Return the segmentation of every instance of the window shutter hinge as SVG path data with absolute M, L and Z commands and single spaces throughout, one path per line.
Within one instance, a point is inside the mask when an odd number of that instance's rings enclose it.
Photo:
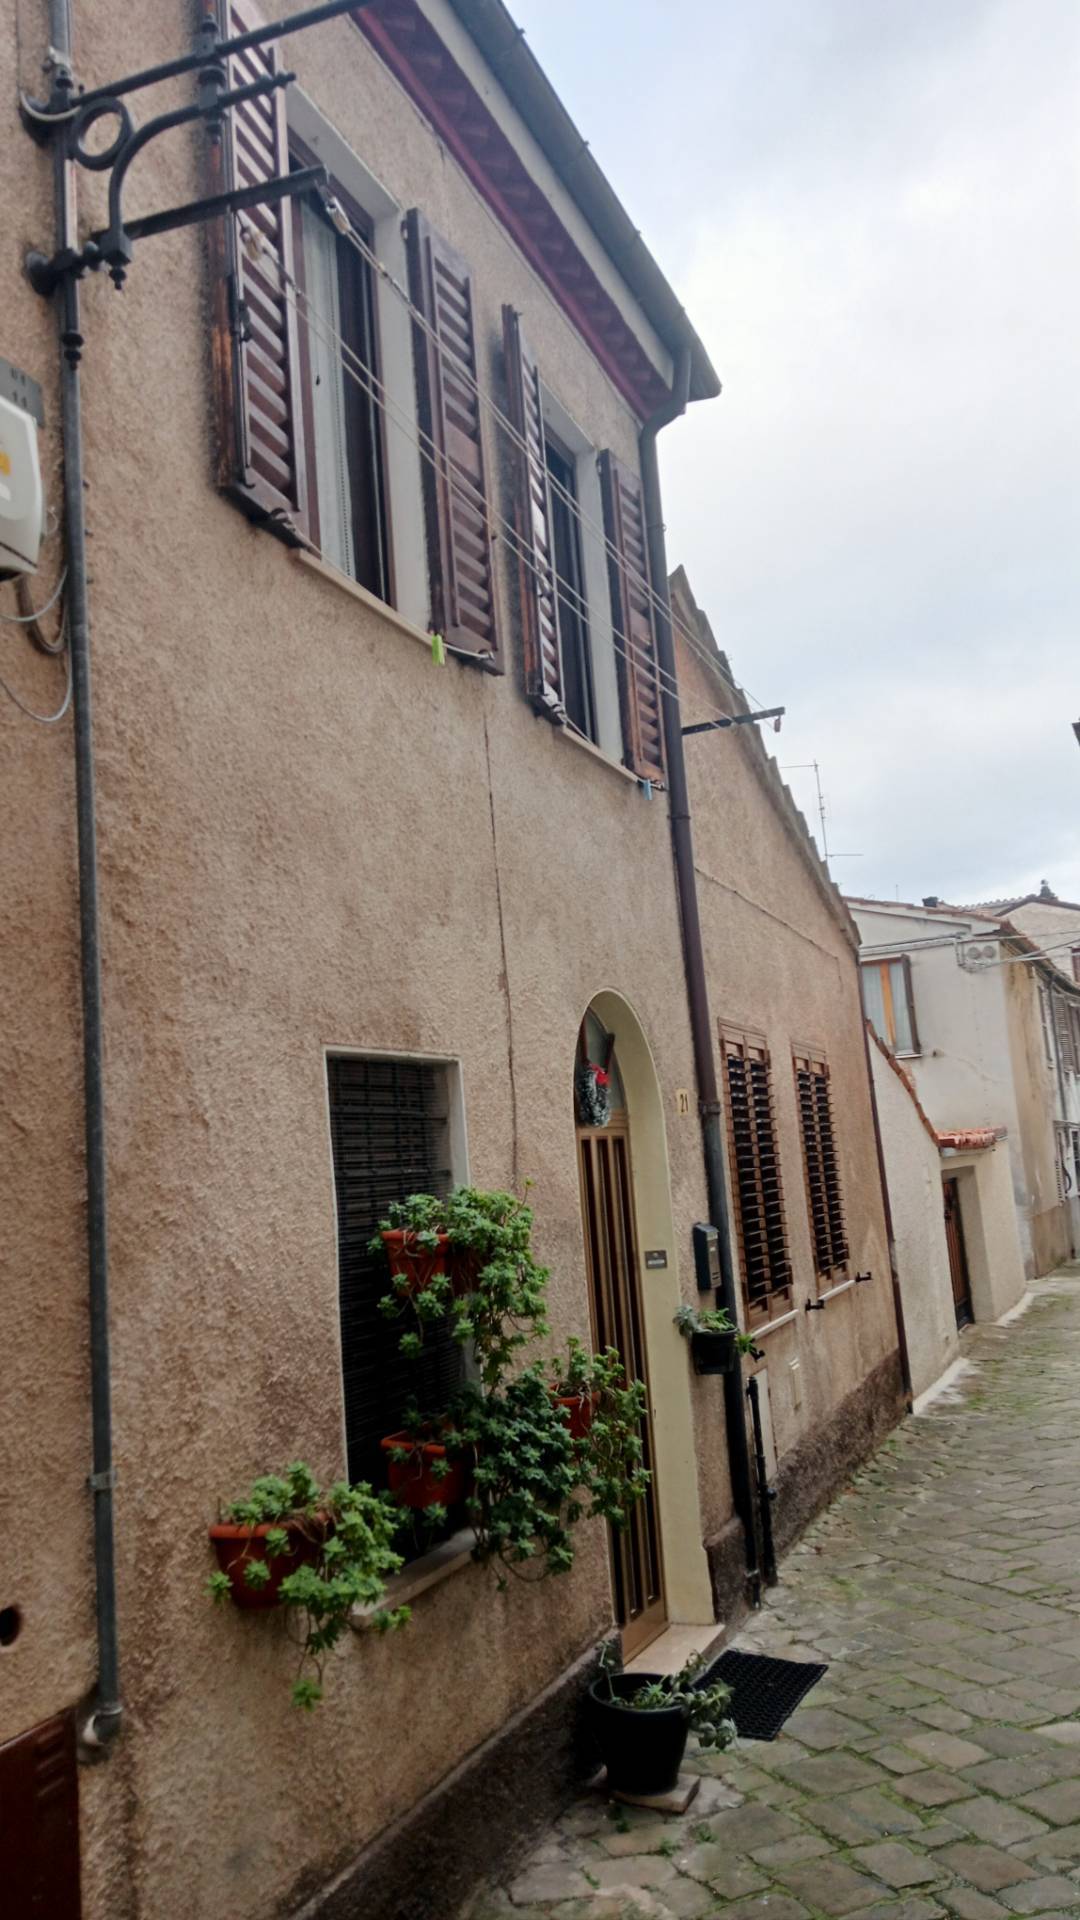
M 230 327 L 234 338 L 241 344 L 249 342 L 251 338 L 249 315 L 246 302 L 240 297 L 236 275 L 229 275 L 228 292 Z

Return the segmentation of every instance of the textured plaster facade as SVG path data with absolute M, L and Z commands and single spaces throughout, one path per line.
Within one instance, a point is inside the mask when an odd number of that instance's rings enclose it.
M 571 1083 L 579 1020 L 598 993 L 622 1007 L 642 1092 L 631 1121 L 655 1147 L 637 1190 L 642 1245 L 669 1244 L 669 1268 L 648 1306 L 670 1601 L 676 1618 L 709 1608 L 706 1546 L 732 1525 L 718 1383 L 694 1379 L 669 1313 L 693 1292 L 688 1229 L 706 1210 L 697 1117 L 676 1107 L 693 1074 L 665 800 L 534 717 L 521 696 L 507 577 L 498 569 L 507 675 L 436 666 L 408 632 L 298 561 L 213 491 L 203 239 L 194 228 L 142 245 L 122 299 L 101 279 L 84 287 L 85 395 L 104 980 L 120 1649 L 127 1721 L 114 1751 L 79 1780 L 87 1920 L 220 1920 L 293 1911 L 592 1647 L 612 1618 L 605 1539 L 592 1529 L 566 1582 L 503 1593 L 471 1566 L 422 1594 L 404 1637 L 352 1636 L 331 1670 L 325 1706 L 301 1721 L 288 1704 L 293 1654 L 274 1624 L 206 1605 L 207 1520 L 257 1473 L 299 1456 L 328 1477 L 344 1469 L 333 1185 L 324 1073 L 328 1048 L 417 1053 L 460 1063 L 471 1178 L 492 1187 L 532 1178 L 556 1335 L 588 1332 Z M 95 1681 L 75 869 L 71 725 L 38 731 L 6 703 L 0 710 L 7 840 L 0 1123 L 12 1205 L 3 1209 L 4 1266 L 5 1604 L 22 1609 L 21 1637 L 0 1656 L 0 1739 L 11 1738 L 83 1697 Z M 833 1062 L 853 1262 L 876 1280 L 768 1338 L 773 1444 L 781 1456 L 816 1434 L 896 1350 L 861 1044 L 853 934 L 746 743 L 720 737 L 695 747 L 694 794 L 714 1012 L 767 1027 L 775 1050 L 791 1235 L 800 1288 L 811 1286 L 799 1142 L 786 1062 L 793 1038 L 824 1043 Z M 301 83 L 402 209 L 418 204 L 472 263 L 483 352 L 480 381 L 501 393 L 501 305 L 519 307 L 557 398 L 591 441 L 635 463 L 637 424 L 552 300 L 351 23 L 341 20 L 289 46 Z M 23 250 L 51 233 L 51 165 L 17 127 L 16 80 L 36 88 L 44 17 L 22 0 L 19 74 L 13 0 L 0 9 L 0 183 L 10 222 L 1 350 L 46 386 L 44 461 L 55 501 L 59 459 L 53 318 L 17 272 Z M 186 9 L 128 7 L 76 8 L 76 59 L 88 85 L 186 50 Z M 131 180 L 132 212 L 193 198 L 200 184 L 194 141 L 182 133 L 148 150 Z M 8 674 L 41 709 L 57 701 L 58 668 L 3 631 Z M 715 679 L 684 658 L 688 705 L 717 702 Z M 85 224 L 98 221 L 98 182 L 88 182 Z M 497 449 L 487 463 L 505 509 Z

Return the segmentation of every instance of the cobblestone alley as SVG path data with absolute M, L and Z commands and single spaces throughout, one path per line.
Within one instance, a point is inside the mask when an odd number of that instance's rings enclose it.
M 780 1585 L 736 1638 L 740 1647 L 829 1662 L 829 1670 L 774 1743 L 748 1742 L 718 1757 L 690 1753 L 689 1765 L 706 1777 L 686 1818 L 669 1819 L 584 1798 L 569 1810 L 508 1887 L 488 1891 L 472 1907 L 473 1920 L 647 1920 L 724 1914 L 726 1920 L 805 1920 L 808 1915 L 852 1920 L 997 1920 L 1080 1910 L 1080 1268 L 1073 1267 L 1040 1286 L 1030 1310 L 1008 1328 L 977 1328 L 964 1344 L 973 1369 L 922 1416 L 907 1421 L 782 1564 Z

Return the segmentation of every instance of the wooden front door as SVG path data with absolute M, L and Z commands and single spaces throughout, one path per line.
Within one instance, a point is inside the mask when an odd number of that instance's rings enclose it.
M 74 1719 L 68 1713 L 0 1745 L 0 1912 L 16 1920 L 81 1920 L 77 1769 Z
M 962 1327 L 973 1321 L 969 1278 L 957 1179 L 944 1179 L 944 1215 L 954 1304 L 957 1326 Z
M 578 1133 L 583 1216 L 594 1342 L 598 1350 L 614 1344 L 625 1362 L 628 1376 L 648 1382 L 634 1213 L 629 1131 L 625 1110 L 615 1110 L 606 1126 L 579 1126 Z M 622 1631 L 624 1658 L 630 1658 L 662 1630 L 667 1619 L 664 1591 L 652 1428 L 648 1409 L 642 1424 L 643 1464 L 654 1476 L 646 1496 L 634 1506 L 628 1529 L 611 1531 L 611 1554 L 616 1620 Z

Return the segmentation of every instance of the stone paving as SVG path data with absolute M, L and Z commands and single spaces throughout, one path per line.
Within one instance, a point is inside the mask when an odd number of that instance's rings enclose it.
M 829 1670 L 773 1743 L 747 1741 L 719 1757 L 692 1750 L 687 1764 L 703 1776 L 700 1795 L 684 1818 L 664 1818 L 586 1797 L 570 1808 L 508 1886 L 486 1890 L 469 1908 L 473 1920 L 809 1920 L 1010 1920 L 1029 1915 L 1080 1917 L 1080 1267 L 1074 1265 L 1038 1288 L 1031 1309 L 1009 1328 L 976 1328 L 964 1341 L 974 1370 L 923 1415 L 905 1422 L 788 1557 L 766 1607 L 736 1636 L 739 1647 L 829 1661 Z

